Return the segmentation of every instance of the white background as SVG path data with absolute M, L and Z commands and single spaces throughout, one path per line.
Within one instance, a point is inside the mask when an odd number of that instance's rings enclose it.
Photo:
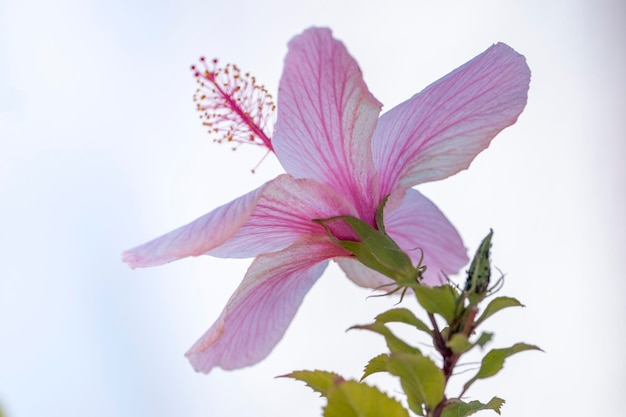
M 250 260 L 189 259 L 158 268 L 132 271 L 120 262 L 121 251 L 164 233 L 257 186 L 283 171 L 271 154 L 254 175 L 248 173 L 264 154 L 259 147 L 230 151 L 227 146 L 213 144 L 200 125 L 191 97 L 196 86 L 188 68 L 201 54 L 239 64 L 276 92 L 288 39 L 311 25 L 330 26 L 359 62 L 370 90 L 389 109 L 498 41 L 504 41 L 526 56 L 533 73 L 527 108 L 515 126 L 504 131 L 468 170 L 450 179 L 419 187 L 450 217 L 472 252 L 491 226 L 495 229 L 493 260 L 508 276 L 503 294 L 519 297 L 528 307 L 503 313 L 486 326 L 496 331 L 496 348 L 521 340 L 541 345 L 546 353 L 527 352 L 510 359 L 501 375 L 476 385 L 468 394 L 484 402 L 496 394 L 506 399 L 504 416 L 618 416 L 626 387 L 624 350 L 625 280 L 622 257 L 625 251 L 625 128 L 625 4 L 620 0 L 310 1 L 163 1 L 44 1 L 0 0 L 0 405 L 9 417 L 60 416 L 262 416 L 319 416 L 323 401 L 301 383 L 273 377 L 297 369 L 328 369 L 356 378 L 367 360 L 385 349 L 376 335 L 344 330 L 392 306 L 392 299 L 366 299 L 370 292 L 356 287 L 333 265 L 309 294 L 284 339 L 266 360 L 254 367 L 232 372 L 194 373 L 182 354 L 211 325 L 244 273 Z M 384 378 L 371 381 L 395 391 Z

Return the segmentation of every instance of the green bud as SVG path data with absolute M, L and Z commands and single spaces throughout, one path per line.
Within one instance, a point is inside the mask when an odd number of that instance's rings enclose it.
M 490 257 L 491 239 L 493 235 L 493 230 L 490 230 L 489 234 L 484 238 L 475 255 L 470 265 L 464 290 L 469 293 L 477 295 L 481 297 L 485 295 L 489 287 L 491 270 L 490 263 Z

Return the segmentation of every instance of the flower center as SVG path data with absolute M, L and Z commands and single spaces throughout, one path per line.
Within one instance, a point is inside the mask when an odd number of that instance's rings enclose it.
M 245 143 L 263 146 L 273 151 L 270 136 L 266 133 L 271 127 L 269 125 L 276 107 L 272 97 L 264 86 L 257 84 L 256 78 L 247 73 L 242 73 L 236 65 L 228 64 L 219 68 L 217 59 L 212 59 L 209 64 L 205 58 L 201 56 L 200 61 L 202 69 L 192 64 L 191 68 L 199 86 L 193 97 L 200 115 L 202 122 L 217 143 L 230 142 L 235 144 L 234 149 Z

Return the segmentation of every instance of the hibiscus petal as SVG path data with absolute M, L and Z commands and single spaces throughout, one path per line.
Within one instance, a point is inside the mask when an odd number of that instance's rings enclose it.
M 433 286 L 445 283 L 445 278 L 442 272 L 449 275 L 458 273 L 461 267 L 468 263 L 468 257 L 460 236 L 454 227 L 433 203 L 416 190 L 410 189 L 402 196 L 397 193 L 392 195 L 392 199 L 399 201 L 395 208 L 388 210 L 386 205 L 384 222 L 386 231 L 394 240 L 411 258 L 416 266 L 419 262 L 423 252 L 422 264 L 427 266 L 423 281 L 426 285 Z M 365 266 L 353 258 L 341 258 L 336 260 L 348 277 L 359 286 L 375 289 L 394 282 L 391 279 Z M 394 286 L 388 286 L 386 290 L 391 290 Z
M 386 286 L 395 282 L 392 279 L 382 274 L 367 267 L 354 258 L 345 257 L 336 259 L 337 264 L 339 265 L 349 279 L 359 286 L 366 288 L 386 290 L 389 291 L 394 289 L 393 285 Z
M 468 261 L 467 253 L 460 236 L 454 227 L 438 208 L 428 199 L 414 189 L 408 189 L 399 206 L 389 213 L 385 213 L 385 227 L 387 232 L 394 240 L 412 259 L 417 264 L 420 260 L 422 253 L 419 249 L 423 250 L 423 257 L 422 264 L 428 266 L 424 275 L 424 283 L 431 286 L 446 283 L 442 272 L 449 275 L 456 274 Z
M 208 253 L 213 256 L 245 258 L 284 249 L 303 236 L 327 236 L 326 230 L 317 223 L 312 222 L 312 219 L 323 219 L 341 215 L 357 216 L 353 206 L 344 198 L 333 191 L 330 187 L 310 179 L 295 179 L 289 175 L 281 175 L 269 183 L 262 193 L 253 212 L 247 221 L 235 235 L 218 247 Z
M 257 257 L 252 264 L 242 282 L 228 302 L 220 317 L 213 325 L 191 348 L 186 355 L 195 369 L 200 372 L 209 372 L 213 367 L 218 366 L 224 369 L 235 369 L 255 364 L 267 356 L 282 337 L 307 292 L 321 275 L 327 265 L 326 260 L 333 257 L 346 255 L 345 251 L 325 238 L 310 238 L 298 242 L 283 251 Z
M 194 221 L 165 235 L 124 253 L 122 259 L 132 267 L 146 267 L 159 265 L 186 257 L 207 254 L 220 257 L 252 257 L 259 254 L 282 250 L 304 235 L 326 236 L 325 230 L 311 219 L 327 218 L 339 215 L 356 215 L 355 210 L 347 200 L 337 194 L 329 187 L 309 179 L 295 179 L 287 174 L 281 175 L 258 189 L 216 209 Z
M 408 188 L 417 184 L 445 178 L 467 168 L 476 155 L 488 146 L 491 140 L 504 128 L 514 123 L 526 104 L 530 77 L 530 71 L 523 57 L 505 44 L 499 43 L 398 106 L 381 116 L 374 135 L 372 144 L 374 161 L 381 175 L 381 195 L 391 193 L 398 184 L 402 188 Z
M 220 207 L 188 224 L 151 241 L 123 253 L 122 260 L 132 268 L 157 266 L 189 256 L 198 256 L 220 245 L 237 232 L 250 216 L 267 184 Z
M 272 141 L 277 157 L 287 172 L 297 177 L 313 178 L 332 187 L 340 194 L 348 197 L 365 217 L 364 220 L 370 221 L 377 204 L 377 176 L 372 159 L 370 142 L 377 120 L 381 105 L 371 94 L 364 83 L 360 69 L 343 44 L 333 38 L 329 29 L 312 28 L 291 40 L 285 62 L 285 68 L 279 85 L 277 122 L 274 137 Z

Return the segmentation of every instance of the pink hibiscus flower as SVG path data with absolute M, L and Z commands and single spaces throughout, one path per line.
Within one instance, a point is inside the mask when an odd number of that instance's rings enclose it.
M 233 369 L 251 365 L 266 357 L 282 337 L 307 292 L 324 271 L 330 259 L 335 259 L 351 281 L 363 287 L 376 288 L 391 281 L 356 261 L 347 251 L 332 241 L 322 225 L 311 220 L 344 215 L 356 217 L 375 227 L 375 212 L 385 196 L 391 195 L 383 213 L 386 231 L 417 264 L 423 249 L 424 264 L 428 266 L 423 282 L 430 286 L 443 283 L 443 273 L 455 274 L 467 261 L 466 251 L 456 230 L 433 203 L 411 187 L 421 183 L 445 178 L 467 168 L 476 155 L 488 146 L 493 137 L 504 128 L 514 123 L 526 104 L 530 73 L 524 58 L 505 44 L 499 43 L 380 117 L 381 105 L 367 89 L 358 66 L 342 43 L 333 38 L 329 29 L 312 28 L 291 40 L 279 88 L 277 121 L 271 146 L 286 172 L 251 192 L 174 231 L 124 253 L 123 260 L 133 268 L 159 265 L 186 257 L 206 254 L 221 257 L 255 257 L 240 285 L 213 326 L 185 354 L 197 371 L 208 372 L 214 367 Z M 346 240 L 355 234 L 338 226 L 331 230 L 335 237 Z

